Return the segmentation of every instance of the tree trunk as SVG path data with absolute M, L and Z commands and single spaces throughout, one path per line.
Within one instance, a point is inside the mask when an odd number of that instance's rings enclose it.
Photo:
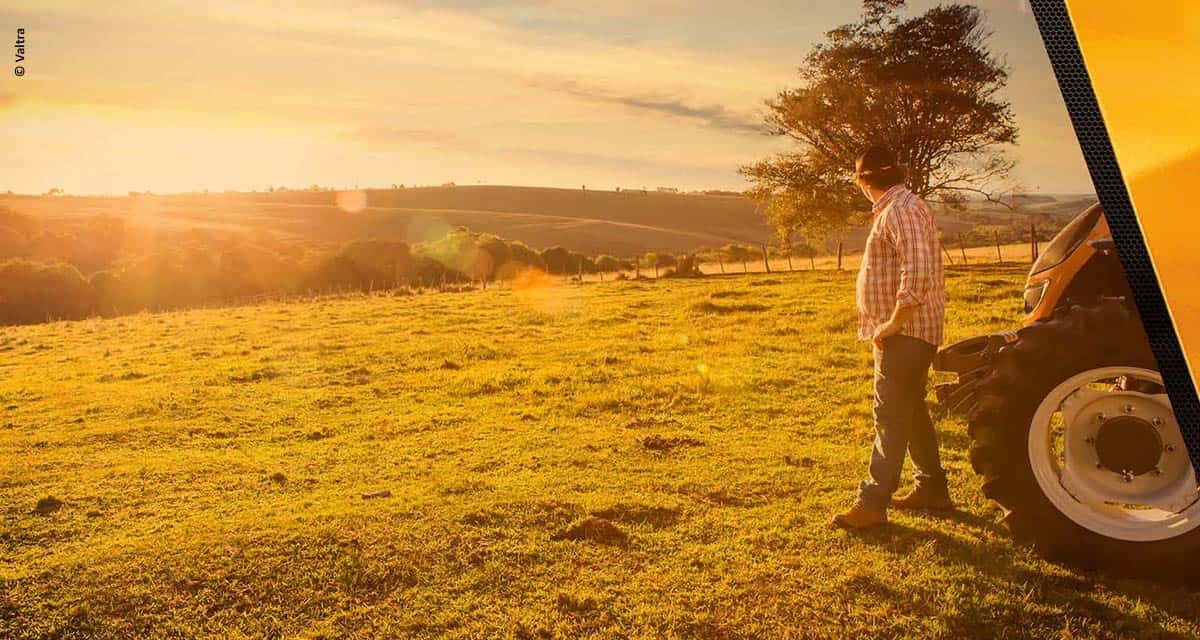
M 771 274 L 771 270 L 766 245 L 759 245 L 762 253 L 765 271 L 765 273 Z
M 837 247 L 837 270 L 842 270 L 843 264 L 843 241 L 839 240 Z

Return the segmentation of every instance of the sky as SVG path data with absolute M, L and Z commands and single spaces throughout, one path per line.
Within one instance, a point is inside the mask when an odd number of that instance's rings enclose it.
M 25 29 L 25 74 L 17 78 L 10 64 L 0 76 L 0 189 L 35 194 L 57 186 L 69 193 L 171 192 L 319 185 L 336 187 L 483 183 L 595 188 L 668 186 L 684 189 L 744 189 L 736 167 L 787 149 L 785 141 L 760 133 L 764 100 L 797 83 L 796 66 L 827 29 L 855 19 L 859 5 L 847 0 L 713 2 L 706 0 L 524 0 L 347 0 L 343 2 L 241 2 L 0 0 L 0 27 L 10 41 Z M 980 1 L 995 32 L 992 46 L 1012 66 L 1009 94 L 1021 133 L 1015 179 L 1025 191 L 1081 193 L 1092 189 L 1032 17 L 1024 0 Z M 934 2 L 913 0 L 910 11 L 923 10 Z

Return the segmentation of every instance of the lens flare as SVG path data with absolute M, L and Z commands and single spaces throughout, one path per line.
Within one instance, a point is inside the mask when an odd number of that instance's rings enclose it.
M 354 190 L 350 191 L 341 191 L 337 192 L 335 200 L 337 207 L 343 211 L 352 214 L 359 213 L 367 207 L 367 195 L 365 191 L 361 190 Z
M 527 268 L 512 279 L 512 289 L 516 298 L 525 304 L 544 313 L 557 314 L 578 308 L 581 304 L 577 288 L 563 285 L 559 279 L 535 268 Z

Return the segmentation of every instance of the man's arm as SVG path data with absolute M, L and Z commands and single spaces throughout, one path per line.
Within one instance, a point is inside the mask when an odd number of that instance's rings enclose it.
M 883 324 L 878 326 L 873 336 L 873 341 L 878 348 L 883 349 L 883 340 L 894 335 L 898 334 L 903 327 L 912 317 L 918 305 L 916 304 L 910 304 L 906 305 L 898 300 L 889 319 Z

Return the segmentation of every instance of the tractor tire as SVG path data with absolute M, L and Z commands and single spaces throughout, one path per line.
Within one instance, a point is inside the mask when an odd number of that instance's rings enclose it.
M 1000 349 L 993 358 L 993 370 L 981 383 L 977 397 L 979 402 L 969 417 L 969 433 L 973 441 L 969 459 L 975 471 L 983 477 L 983 493 L 1006 509 L 1005 521 L 1017 541 L 1031 545 L 1048 559 L 1125 576 L 1173 580 L 1192 579 L 1200 568 L 1200 527 L 1194 527 L 1176 536 L 1153 541 L 1125 540 L 1100 534 L 1077 523 L 1058 509 L 1039 485 L 1031 464 L 1030 430 L 1037 409 L 1052 391 L 1075 375 L 1105 367 L 1133 367 L 1155 371 L 1157 367 L 1137 312 L 1119 300 L 1108 300 L 1094 306 L 1062 309 L 1053 317 L 1019 329 L 1017 341 Z

